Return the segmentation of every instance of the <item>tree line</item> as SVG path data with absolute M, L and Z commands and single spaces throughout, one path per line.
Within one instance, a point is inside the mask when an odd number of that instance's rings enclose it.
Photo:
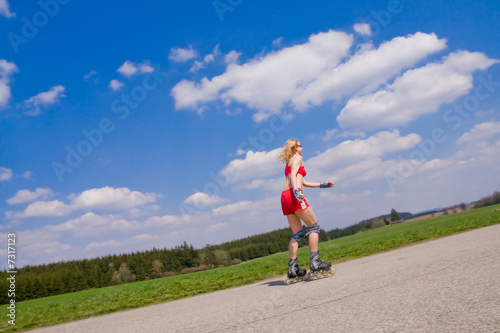
M 67 293 L 90 289 L 99 288 L 131 282 L 139 281 L 171 275 L 199 265 L 199 251 L 184 241 L 183 245 L 168 249 L 155 249 L 127 254 L 110 255 L 92 259 L 86 259 L 32 266 L 30 265 L 17 269 L 16 280 L 16 301 L 20 301 Z M 4 270 L 0 275 L 0 290 L 8 290 L 8 280 L 9 274 Z M 0 297 L 0 304 L 9 303 L 8 294 L 1 292 Z
M 488 196 L 484 197 L 483 197 L 474 204 L 474 208 L 479 208 L 492 205 L 499 204 L 500 202 L 500 192 L 497 191 L 492 194 Z

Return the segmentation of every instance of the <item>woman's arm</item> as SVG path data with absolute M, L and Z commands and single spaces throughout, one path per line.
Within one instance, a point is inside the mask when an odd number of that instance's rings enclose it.
M 334 186 L 334 183 L 330 182 L 317 183 L 315 182 L 308 182 L 304 180 L 303 181 L 303 185 L 304 187 L 319 188 L 319 187 L 326 188 L 330 188 Z
M 303 186 L 305 187 L 318 188 L 320 185 L 320 183 L 312 182 L 307 182 L 304 178 L 303 182 Z

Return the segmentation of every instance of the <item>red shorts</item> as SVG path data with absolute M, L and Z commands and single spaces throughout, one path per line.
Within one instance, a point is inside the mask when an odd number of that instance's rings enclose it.
M 291 187 L 290 189 L 283 191 L 281 197 L 281 203 L 282 207 L 283 215 L 287 215 L 294 214 L 296 210 L 297 211 L 299 210 L 303 210 L 309 207 L 309 206 L 304 197 L 304 199 L 302 203 L 298 202 L 293 193 L 293 189 Z

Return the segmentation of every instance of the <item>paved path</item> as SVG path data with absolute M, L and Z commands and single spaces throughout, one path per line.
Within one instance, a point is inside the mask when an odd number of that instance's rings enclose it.
M 336 265 L 337 273 L 334 277 L 287 286 L 283 285 L 282 279 L 274 279 L 246 286 L 153 306 L 111 314 L 33 331 L 38 333 L 47 332 L 122 332 L 293 332 L 297 331 L 332 332 L 500 332 L 500 225 L 488 227 Z

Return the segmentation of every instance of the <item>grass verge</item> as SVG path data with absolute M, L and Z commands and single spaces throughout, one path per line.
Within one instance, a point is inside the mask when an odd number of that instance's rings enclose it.
M 281 253 L 246 262 L 235 266 L 164 278 L 49 297 L 16 303 L 16 326 L 9 325 L 7 314 L 7 305 L 1 305 L 0 332 L 4 333 L 29 330 L 34 328 L 54 325 L 104 314 L 166 302 L 210 292 L 244 285 L 284 274 L 288 253 Z M 394 249 L 426 240 L 434 239 L 478 228 L 500 223 L 500 205 L 495 205 L 465 212 L 388 226 L 319 244 L 323 260 L 338 263 Z M 308 250 L 306 246 L 299 249 L 299 262 L 308 263 Z

